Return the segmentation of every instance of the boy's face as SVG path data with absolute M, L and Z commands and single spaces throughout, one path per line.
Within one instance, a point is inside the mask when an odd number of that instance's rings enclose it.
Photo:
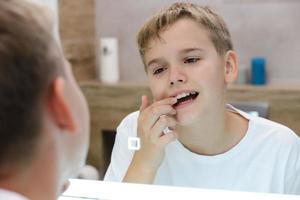
M 155 102 L 171 96 L 184 97 L 178 104 L 173 106 L 177 111 L 176 118 L 177 122 L 182 125 L 186 125 L 203 119 L 213 113 L 217 113 L 219 109 L 224 107 L 224 93 L 226 85 L 226 81 L 224 77 L 225 59 L 218 54 L 209 36 L 207 31 L 191 19 L 183 18 L 173 24 L 160 34 L 161 39 L 154 39 L 150 41 L 148 50 L 145 55 L 145 60 L 147 75 L 149 79 L 150 86 Z

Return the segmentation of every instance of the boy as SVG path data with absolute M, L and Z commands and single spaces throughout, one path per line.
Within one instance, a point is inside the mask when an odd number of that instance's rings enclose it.
M 300 139 L 289 128 L 262 118 L 251 116 L 225 103 L 226 86 L 237 78 L 237 57 L 234 51 L 229 32 L 222 18 L 208 8 L 188 3 L 175 3 L 168 8 L 160 12 L 153 17 L 143 26 L 138 34 L 138 41 L 139 49 L 145 68 L 155 103 L 149 104 L 147 97 L 143 96 L 140 111 L 130 114 L 122 121 L 117 130 L 117 135 L 111 159 L 111 163 L 105 177 L 106 180 L 195 187 L 249 191 L 300 194 Z M 141 149 L 134 152 L 127 149 L 127 138 L 138 136 L 141 142 Z M 168 127 L 171 131 L 165 132 Z
M 0 199 L 15 200 L 55 200 L 62 191 L 68 179 L 75 176 L 84 163 L 87 154 L 89 138 L 89 118 L 87 104 L 76 82 L 59 46 L 56 41 L 53 34 L 53 22 L 47 9 L 43 7 L 24 0 L 0 0 L 0 7 L 0 128 Z

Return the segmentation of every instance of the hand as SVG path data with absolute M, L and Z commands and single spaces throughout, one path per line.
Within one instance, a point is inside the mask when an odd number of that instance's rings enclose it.
M 168 127 L 172 129 L 176 124 L 176 120 L 172 116 L 176 115 L 176 110 L 172 106 L 177 102 L 177 98 L 167 98 L 149 105 L 147 96 L 142 96 L 142 102 L 140 108 L 140 112 L 138 120 L 138 137 L 140 137 L 141 142 L 141 146 L 140 150 L 136 151 L 130 164 L 126 174 L 123 181 L 127 182 L 142 183 L 147 183 L 152 184 L 154 180 L 157 170 L 161 163 L 164 157 L 164 149 L 166 146 L 168 144 L 176 138 L 175 135 L 177 134 L 173 131 L 164 135 L 163 131 Z
M 177 102 L 177 98 L 168 98 L 155 102 L 151 105 L 149 105 L 147 96 L 142 96 L 142 102 L 140 108 L 140 114 L 138 120 L 138 137 L 140 137 L 141 143 L 141 149 L 135 152 L 134 159 L 139 161 L 144 167 L 149 168 L 156 171 L 160 165 L 163 159 L 164 155 L 164 150 L 165 146 L 177 138 L 174 131 L 166 134 L 162 133 L 167 127 L 172 128 L 176 126 L 176 121 L 173 116 L 176 114 L 176 110 L 172 106 Z

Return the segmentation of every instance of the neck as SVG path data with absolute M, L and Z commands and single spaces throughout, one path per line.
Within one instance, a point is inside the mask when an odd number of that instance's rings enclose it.
M 203 155 L 215 155 L 223 153 L 229 150 L 234 146 L 242 139 L 246 132 L 247 127 L 245 127 L 245 119 L 240 116 L 229 111 L 224 107 L 221 112 L 215 113 L 211 113 L 204 118 L 199 120 L 194 123 L 187 126 L 180 126 L 176 127 L 179 137 L 179 141 L 187 148 L 191 151 L 198 154 Z M 236 128 L 236 123 L 241 123 L 244 125 Z
M 49 148 L 43 150 L 35 157 L 30 165 L 25 167 L 21 169 L 19 168 L 15 168 L 10 170 L 9 175 L 5 176 L 4 178 L 0 180 L 0 188 L 2 188 L 19 193 L 20 194 L 31 200 L 41 200 L 39 199 L 48 200 L 53 200 L 57 199 L 57 193 L 56 189 L 58 180 L 57 179 L 57 171 L 54 163 L 50 162 L 54 160 L 52 157 L 52 150 Z

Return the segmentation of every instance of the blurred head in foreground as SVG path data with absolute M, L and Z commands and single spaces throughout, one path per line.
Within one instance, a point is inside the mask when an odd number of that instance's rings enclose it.
M 86 102 L 74 78 L 69 64 L 66 60 L 58 43 L 53 34 L 54 23 L 48 9 L 38 4 L 23 0 L 0 0 L 0 7 L 0 128 L 0 189 L 17 193 L 30 199 L 56 199 L 67 179 L 74 176 L 85 162 L 89 140 L 89 116 Z

